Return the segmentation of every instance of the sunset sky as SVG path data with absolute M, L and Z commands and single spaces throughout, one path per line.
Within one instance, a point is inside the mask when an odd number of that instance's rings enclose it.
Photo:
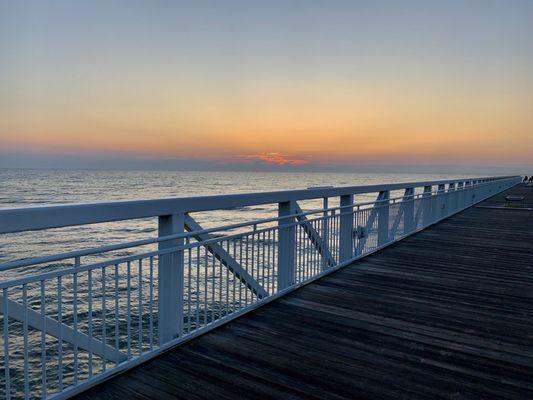
M 101 165 L 130 166 L 155 165 L 246 169 L 257 167 L 289 169 L 351 168 L 358 165 L 533 166 L 533 1 L 491 0 L 431 1 L 62 1 L 30 1 L 0 0 L 0 166 L 52 166 Z

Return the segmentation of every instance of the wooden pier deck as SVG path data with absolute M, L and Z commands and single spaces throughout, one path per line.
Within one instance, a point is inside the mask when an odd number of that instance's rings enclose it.
M 504 202 L 505 194 L 520 191 L 533 201 L 533 188 L 518 187 L 469 209 L 248 314 L 80 395 L 79 399 L 163 399 L 172 398 L 195 399 L 458 399 L 533 399 L 533 211 L 487 208 L 483 206 Z

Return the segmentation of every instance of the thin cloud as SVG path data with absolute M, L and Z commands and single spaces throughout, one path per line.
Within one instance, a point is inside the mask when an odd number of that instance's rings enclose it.
M 267 153 L 251 154 L 241 155 L 237 155 L 236 158 L 242 161 L 252 161 L 257 160 L 262 161 L 268 164 L 277 165 L 302 165 L 309 164 L 309 160 L 301 158 L 297 158 L 289 155 L 275 152 L 271 152 Z

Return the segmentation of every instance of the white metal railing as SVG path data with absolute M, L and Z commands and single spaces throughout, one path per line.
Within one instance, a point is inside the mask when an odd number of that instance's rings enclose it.
M 158 354 L 172 346 L 192 338 L 315 279 L 519 183 L 521 177 L 513 176 L 367 186 L 328 188 L 237 195 L 5 209 L 0 209 L 0 234 L 147 217 L 159 217 L 159 237 L 83 250 L 0 263 L 0 271 L 21 271 L 20 275 L 0 282 L 0 335 L 3 372 L 0 376 L 1 395 L 5 398 L 65 398 Z M 257 220 L 208 229 L 202 228 L 189 213 L 268 203 L 278 203 L 279 217 Z M 303 212 L 297 201 L 323 198 L 323 208 Z M 369 203 L 355 203 L 354 194 L 377 193 L 377 199 Z M 328 199 L 339 197 L 339 206 L 328 207 Z M 403 190 L 403 196 L 391 198 L 391 191 Z M 118 256 L 113 252 L 128 249 L 130 253 Z M 48 267 L 60 261 L 62 268 Z

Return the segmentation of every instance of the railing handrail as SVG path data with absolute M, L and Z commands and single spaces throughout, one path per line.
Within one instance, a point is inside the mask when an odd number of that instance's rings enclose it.
M 428 186 L 443 185 L 453 183 L 478 181 L 483 182 L 507 179 L 519 177 L 515 176 L 501 176 L 462 178 L 434 181 L 428 181 L 337 187 L 316 188 L 292 190 L 235 194 L 201 196 L 144 200 L 124 200 L 105 202 L 44 205 L 0 209 L 0 234 L 64 227 L 97 223 L 112 222 L 168 215 L 183 212 L 196 212 L 226 209 L 256 205 L 279 203 L 292 201 L 307 200 L 346 195 L 354 195 Z
M 414 194 L 410 196 L 401 196 L 392 198 L 385 200 L 376 200 L 358 203 L 356 202 L 352 205 L 314 209 L 307 211 L 281 217 L 273 217 L 257 219 L 244 222 L 220 226 L 188 232 L 114 244 L 85 249 L 53 254 L 47 256 L 26 258 L 0 263 L 0 271 L 5 271 L 28 266 L 70 259 L 111 252 L 139 246 L 144 246 L 177 239 L 184 239 L 191 238 L 198 234 L 210 234 L 216 232 L 223 232 L 241 228 L 255 226 L 278 221 L 282 219 L 300 217 L 306 217 L 316 214 L 327 212 L 335 212 L 350 208 L 354 208 L 358 209 L 363 206 L 372 205 L 379 208 L 381 203 L 394 203 L 408 198 L 417 199 L 429 194 L 438 194 L 439 190 L 433 190 L 430 192 Z M 464 186 L 460 188 L 455 188 L 457 191 L 469 189 Z M 480 186 L 491 182 L 484 182 L 477 185 Z M 309 222 L 315 219 L 308 219 Z

